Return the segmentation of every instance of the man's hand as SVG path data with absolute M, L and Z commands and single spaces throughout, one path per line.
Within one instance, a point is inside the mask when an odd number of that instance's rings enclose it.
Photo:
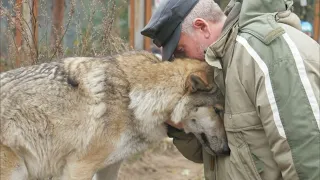
M 164 123 L 166 123 L 171 126 L 181 130 L 182 128 L 183 130 L 183 124 L 181 122 L 177 124 L 176 124 L 170 120 L 169 120 Z
M 202 145 L 201 144 L 198 140 L 193 133 L 186 134 L 183 129 L 183 124 L 181 123 L 175 124 L 173 121 L 169 120 L 164 123 L 168 124 L 168 128 L 167 129 L 168 131 L 167 136 L 173 139 L 173 143 L 182 155 L 188 159 L 196 163 L 203 163 L 202 149 Z

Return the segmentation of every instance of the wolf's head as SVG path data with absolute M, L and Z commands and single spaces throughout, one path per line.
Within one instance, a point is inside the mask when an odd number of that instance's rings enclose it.
M 212 68 L 206 67 L 195 72 L 191 72 L 186 79 L 185 88 L 185 94 L 176 105 L 173 112 L 171 116 L 173 122 L 177 123 L 181 122 L 184 126 L 184 131 L 187 133 L 193 133 L 201 143 L 206 150 L 210 153 L 220 155 L 225 154 L 229 154 L 230 150 L 228 146 L 222 118 L 223 114 L 224 97 L 213 81 L 213 73 Z
M 207 150 L 209 152 L 217 154 L 224 154 L 229 153 L 229 149 L 227 145 L 227 140 L 221 117 L 216 113 L 217 109 L 222 110 L 224 103 L 224 98 L 214 81 L 214 69 L 205 62 L 187 58 L 176 58 L 173 62 L 161 61 L 147 53 L 140 55 L 129 56 L 130 61 L 123 61 L 124 65 L 122 67 L 126 71 L 131 83 L 130 96 L 130 103 L 129 107 L 133 110 L 135 117 L 140 123 L 140 127 L 147 131 L 154 131 L 153 127 L 157 127 L 161 124 L 170 119 L 174 122 L 184 124 L 184 129 L 187 133 L 191 132 L 195 135 Z M 136 64 L 136 65 L 128 64 L 128 62 Z M 156 132 L 152 132 L 149 134 L 156 134 Z M 134 56 L 135 61 L 131 61 Z

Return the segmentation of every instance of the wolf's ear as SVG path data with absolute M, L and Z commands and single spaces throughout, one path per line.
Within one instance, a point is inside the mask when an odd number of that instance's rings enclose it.
M 207 75 L 206 72 L 202 71 L 197 71 L 199 72 L 195 72 L 189 75 L 187 82 L 187 88 L 189 92 L 194 93 L 192 92 L 203 91 L 210 91 L 212 88 L 212 86 L 210 86 L 207 79 Z

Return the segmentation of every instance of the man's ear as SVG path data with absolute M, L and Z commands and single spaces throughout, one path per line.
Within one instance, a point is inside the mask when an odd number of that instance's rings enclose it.
M 206 72 L 202 71 L 198 71 L 193 73 L 188 76 L 187 84 L 187 88 L 189 92 L 194 93 L 192 92 L 203 91 L 209 91 L 213 88 L 212 87 L 211 85 L 210 87 L 207 79 L 207 75 Z
M 193 20 L 193 24 L 194 28 L 199 29 L 203 32 L 201 33 L 206 37 L 204 38 L 209 38 L 211 34 L 209 27 L 209 25 L 206 20 L 205 20 L 201 18 L 197 18 Z

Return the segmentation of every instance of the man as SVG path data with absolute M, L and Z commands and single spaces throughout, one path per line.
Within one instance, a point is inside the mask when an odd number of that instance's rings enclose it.
M 155 11 L 150 21 L 142 31 L 142 34 L 151 38 L 155 44 L 163 49 L 162 60 L 172 60 L 178 56 L 186 56 L 205 61 L 215 67 L 214 80 L 225 96 L 225 104 L 224 123 L 231 151 L 230 156 L 220 157 L 211 156 L 202 149 L 198 141 L 192 136 L 169 126 L 169 136 L 174 137 L 174 143 L 184 156 L 195 162 L 204 162 L 206 180 L 249 180 L 253 179 L 272 180 L 284 179 L 289 180 L 318 180 L 320 176 L 320 148 L 319 95 L 320 80 L 319 69 L 319 45 L 301 31 L 299 20 L 295 14 L 291 13 L 292 1 L 288 0 L 281 1 L 275 0 L 243 0 L 231 1 L 224 12 L 211 0 L 164 0 Z M 168 121 L 172 126 L 176 125 Z

